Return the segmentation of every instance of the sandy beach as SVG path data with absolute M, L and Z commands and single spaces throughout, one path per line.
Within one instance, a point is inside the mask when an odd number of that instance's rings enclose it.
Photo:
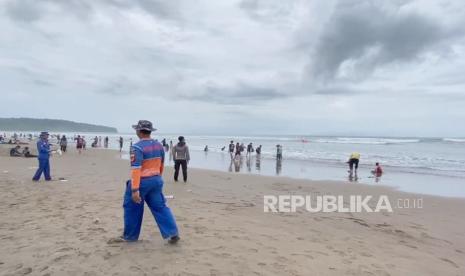
M 140 242 L 125 244 L 107 244 L 108 240 L 121 234 L 123 225 L 122 198 L 125 180 L 129 177 L 129 161 L 121 159 L 117 151 L 90 149 L 79 155 L 72 149 L 64 155 L 51 157 L 52 178 L 68 180 L 33 183 L 31 178 L 37 166 L 36 158 L 11 158 L 7 156 L 8 146 L 2 145 L 0 149 L 0 184 L 4 194 L 0 204 L 0 275 L 465 275 L 465 224 L 464 219 L 465 199 L 429 196 L 400 192 L 386 187 L 343 182 L 298 180 L 289 178 L 239 174 L 196 169 L 190 169 L 188 184 L 172 182 L 172 169 L 168 167 L 165 172 L 165 195 L 175 196 L 167 202 L 176 217 L 181 236 L 180 244 L 169 246 L 161 237 L 150 212 L 146 209 Z M 423 199 L 423 208 L 401 209 L 394 208 L 393 212 L 367 213 L 310 213 L 304 210 L 293 213 L 263 213 L 263 195 L 290 195 L 387 195 L 392 202 L 402 199 Z

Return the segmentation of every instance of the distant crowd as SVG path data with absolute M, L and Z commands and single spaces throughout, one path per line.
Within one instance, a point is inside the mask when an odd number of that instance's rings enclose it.
M 176 182 L 180 171 L 182 171 L 184 181 L 187 181 L 187 166 L 190 160 L 189 149 L 183 136 L 180 136 L 176 145 L 173 145 L 173 141 L 167 142 L 165 138 L 160 141 L 165 151 L 169 156 L 169 161 L 174 161 L 175 171 Z M 231 158 L 232 164 L 237 163 L 241 165 L 243 156 L 249 158 L 255 153 L 258 169 L 260 165 L 260 160 L 262 153 L 262 144 L 255 148 L 252 142 L 246 144 L 231 140 L 229 145 L 221 147 L 222 152 L 227 149 Z M 9 144 L 16 145 L 10 151 L 10 157 L 37 157 L 37 155 L 32 154 L 28 146 L 21 147 L 21 145 L 26 145 L 36 137 L 30 133 L 14 133 L 9 137 L 4 133 L 0 135 L 0 144 Z M 350 156 L 347 162 L 349 166 L 349 180 L 357 180 L 357 172 L 360 159 L 360 154 L 354 151 Z M 108 136 L 96 136 L 92 138 L 91 148 L 109 148 L 110 140 Z M 67 152 L 69 138 L 64 135 L 57 134 L 49 136 L 56 139 L 56 143 L 59 147 L 60 154 Z M 87 143 L 85 135 L 75 135 L 70 139 L 75 143 L 78 153 L 81 154 L 86 148 Z M 277 162 L 276 169 L 279 175 L 281 168 L 281 162 L 283 158 L 283 146 L 278 143 L 275 147 L 275 157 Z M 377 178 L 383 174 L 383 170 L 378 161 L 370 172 Z M 116 141 L 120 152 L 122 152 L 124 147 L 124 140 L 121 135 Z M 133 146 L 132 137 L 129 140 L 129 149 Z M 210 149 L 206 144 L 203 151 L 207 153 Z M 237 167 L 235 171 L 239 171 Z

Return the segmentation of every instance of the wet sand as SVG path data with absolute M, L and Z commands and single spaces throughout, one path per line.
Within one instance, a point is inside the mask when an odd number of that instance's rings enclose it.
M 66 178 L 66 182 L 57 181 L 33 183 L 31 178 L 37 166 L 37 159 L 11 158 L 6 156 L 6 146 L 0 146 L 0 185 L 4 193 L 0 205 L 0 275 L 465 275 L 465 224 L 463 218 L 465 199 L 439 197 L 399 192 L 386 187 L 334 181 L 314 181 L 193 169 L 189 173 L 188 184 L 172 182 L 172 169 L 168 167 L 165 173 L 165 195 L 175 195 L 168 202 L 176 217 L 182 240 L 175 246 L 168 245 L 162 239 L 147 207 L 140 242 L 108 245 L 107 240 L 122 233 L 122 197 L 125 181 L 129 175 L 128 161 L 119 159 L 119 153 L 108 150 L 87 150 L 81 156 L 72 150 L 65 155 L 51 157 L 52 178 Z M 423 209 L 394 209 L 393 213 L 310 213 L 302 209 L 295 213 L 263 213 L 263 195 L 387 195 L 392 203 L 400 199 L 423 199 Z

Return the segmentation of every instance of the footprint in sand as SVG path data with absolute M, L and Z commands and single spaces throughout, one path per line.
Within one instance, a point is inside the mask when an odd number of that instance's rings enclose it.
M 450 264 L 456 268 L 459 268 L 459 266 L 454 262 L 446 258 L 441 258 L 439 259 Z

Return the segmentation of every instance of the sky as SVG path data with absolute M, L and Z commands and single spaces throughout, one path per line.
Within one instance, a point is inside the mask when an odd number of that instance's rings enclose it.
M 0 0 L 0 117 L 26 117 L 63 119 L 112 126 L 123 132 L 131 131 L 130 126 L 140 119 L 151 120 L 160 132 L 168 133 L 219 134 L 276 134 L 375 136 L 406 136 L 465 137 L 465 3 L 461 0 L 452 1 L 432 0 L 353 1 L 287 0 L 169 0 Z

